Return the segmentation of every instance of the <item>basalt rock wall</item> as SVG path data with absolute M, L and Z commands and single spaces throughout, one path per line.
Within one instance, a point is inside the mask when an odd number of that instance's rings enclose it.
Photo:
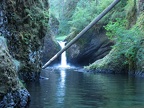
M 18 72 L 17 74 L 18 68 L 16 67 L 19 67 L 18 64 L 16 65 L 12 57 L 9 53 L 9 51 L 7 47 L 6 40 L 1 34 L 0 39 L 0 108 L 16 107 L 23 108 L 27 106 L 30 100 L 30 95 L 29 93 L 24 87 L 21 83 L 18 77 Z
M 108 54 L 111 49 L 111 47 L 114 43 L 108 39 L 106 35 L 106 31 L 102 27 L 100 30 L 96 30 L 94 26 L 91 30 L 86 33 L 75 43 L 67 50 L 68 62 L 72 63 L 70 64 L 85 65 L 89 65 L 87 64 L 92 63 L 97 60 L 102 58 Z M 73 38 L 76 34 L 70 34 L 70 35 L 65 41 L 69 42 L 70 38 Z M 73 35 L 73 37 L 71 36 Z
M 36 1 L 30 0 L 27 1 L 23 0 L 1 0 L 0 3 L 1 10 L 0 15 L 1 13 L 1 24 L 0 31 L 3 36 L 7 39 L 8 46 L 9 52 L 10 50 L 10 55 L 21 63 L 21 67 L 19 71 L 19 75 L 21 79 L 26 80 L 33 80 L 38 78 L 40 73 L 42 63 L 41 61 L 44 37 L 46 35 L 48 27 L 49 13 L 48 11 L 49 7 L 48 0 L 41 1 L 37 0 Z

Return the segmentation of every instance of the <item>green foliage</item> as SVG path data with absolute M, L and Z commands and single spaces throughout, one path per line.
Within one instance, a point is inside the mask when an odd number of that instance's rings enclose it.
M 97 16 L 114 1 L 112 0 L 100 0 L 102 1 L 96 0 L 84 0 L 86 1 L 80 0 L 77 5 L 77 7 L 74 14 L 73 15 L 71 21 L 69 21 L 70 26 L 73 27 L 77 28 L 78 30 L 79 31 L 80 31 L 86 26 Z M 126 17 L 126 13 L 125 8 L 127 1 L 128 0 L 121 0 L 121 2 L 113 9 L 103 18 L 99 21 L 97 26 L 101 25 L 100 24 L 104 25 L 108 23 L 111 20 L 115 20 L 117 18 L 122 18 Z
M 70 27 L 74 28 L 73 27 L 77 29 L 78 33 L 79 32 L 86 26 L 97 16 L 112 2 L 114 1 L 112 0 L 65 0 L 50 0 L 50 13 L 52 13 L 58 19 L 59 23 L 59 34 L 57 35 L 67 35 L 71 32 L 74 32 L 69 30 L 72 28 Z M 101 20 L 97 26 L 98 29 L 102 27 L 101 25 L 107 24 L 109 21 L 110 20 L 115 20 L 115 18 L 122 17 L 126 16 L 125 10 L 124 9 L 127 2 L 127 0 L 121 0 L 121 3 L 118 4 L 115 9 L 114 9 Z
M 25 9 L 26 14 L 27 13 L 28 13 L 28 17 L 30 18 L 33 23 L 34 21 L 36 26 L 40 26 L 38 25 L 40 24 L 36 25 L 36 23 L 39 23 L 44 26 L 48 26 L 48 22 L 49 14 L 48 10 L 43 10 L 39 7 L 33 6 L 32 5 L 30 9 L 26 8 L 28 9 Z
M 139 41 L 140 42 L 142 35 L 140 29 L 135 26 L 132 28 L 128 30 L 126 29 L 127 21 L 128 20 L 118 19 L 117 18 L 116 22 L 109 22 L 109 24 L 104 28 L 107 30 L 107 34 L 110 39 L 116 42 L 116 43 L 113 47 L 118 50 L 118 55 L 124 55 L 126 57 L 127 61 L 124 63 L 130 64 L 135 62 L 137 50 L 139 46 L 138 45 Z
M 107 33 L 106 33 L 109 38 L 113 40 L 118 38 L 115 38 L 115 37 L 118 33 L 116 32 L 122 32 L 125 28 L 126 30 L 127 20 L 123 19 L 125 20 L 123 20 L 119 18 L 118 19 L 117 17 L 116 22 L 110 21 L 107 26 L 105 26 L 106 31 L 107 29 Z M 117 40 L 115 40 L 115 41 L 116 41 Z
M 74 14 L 73 13 L 72 19 L 73 20 L 69 21 L 69 24 L 73 27 L 77 28 L 79 32 L 81 30 L 87 25 L 97 16 L 98 16 L 98 14 L 102 12 L 113 0 L 100 0 L 102 1 L 94 0 L 84 0 L 86 1 L 80 0 L 78 4 L 77 3 L 77 7 Z
M 135 27 L 139 29 L 143 34 L 144 36 L 144 11 L 139 17 L 138 19 Z
M 64 41 L 64 39 L 68 36 L 58 36 L 55 38 L 59 41 Z
M 109 54 L 102 59 L 97 61 L 89 66 L 88 68 L 91 69 L 108 68 L 112 69 L 112 67 L 111 66 L 116 64 L 117 63 L 112 61 L 117 61 L 119 62 L 117 66 L 121 66 L 122 65 L 127 67 L 128 66 L 129 66 L 129 70 L 135 70 L 138 65 L 138 59 L 141 59 L 141 61 L 139 60 L 142 65 L 141 68 L 143 65 L 142 60 L 143 52 L 142 54 L 143 49 L 142 42 L 144 38 L 144 15 L 143 11 L 139 17 L 139 19 L 136 11 L 137 7 L 136 5 L 138 1 L 136 0 L 121 0 L 121 4 L 120 2 L 113 10 L 109 12 L 107 16 L 101 20 L 101 21 L 103 25 L 107 23 L 108 22 L 108 23 L 105 27 L 105 28 L 107 31 L 106 35 L 107 34 L 109 38 L 115 42 L 115 44 L 113 47 L 113 48 Z M 121 67 L 118 67 L 115 69 L 119 68 Z M 108 19 L 109 21 L 107 21 Z M 115 59 L 116 58 L 118 59 Z
M 136 4 L 136 0 L 127 0 L 127 5 L 123 8 L 125 8 L 127 15 L 130 11 L 131 13 L 134 8 Z
M 59 23 L 59 27 L 58 32 L 59 30 L 58 34 L 59 33 L 58 35 L 62 35 L 61 36 L 69 34 L 70 26 L 68 23 L 68 22 L 71 18 L 75 10 L 76 5 L 79 0 L 49 0 L 50 4 L 50 14 L 52 14 L 58 19 Z

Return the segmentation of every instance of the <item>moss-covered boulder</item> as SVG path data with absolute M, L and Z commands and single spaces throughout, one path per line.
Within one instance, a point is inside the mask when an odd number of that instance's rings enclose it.
M 27 106 L 29 101 L 30 101 L 30 94 L 28 92 L 23 86 L 20 82 L 19 78 L 18 78 L 16 66 L 14 62 L 13 61 L 12 56 L 10 56 L 9 51 L 6 44 L 6 40 L 1 36 L 0 37 L 0 108 L 17 107 L 22 108 L 23 106 L 23 108 Z
M 88 66 L 84 67 L 89 70 L 94 70 L 95 72 L 106 73 L 126 73 L 128 69 L 128 66 L 124 63 L 126 58 L 122 55 L 118 55 L 117 52 L 118 54 L 118 50 L 114 49 L 112 49 L 108 55 L 107 55 L 103 58 L 96 61 Z
M 143 75 L 144 77 L 144 39 L 142 40 L 141 41 L 140 46 L 141 46 L 138 50 L 136 57 L 137 58 L 136 65 L 136 73 L 134 74 L 139 75 Z

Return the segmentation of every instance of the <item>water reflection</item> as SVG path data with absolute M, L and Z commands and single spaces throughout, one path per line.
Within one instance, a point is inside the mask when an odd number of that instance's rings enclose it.
M 60 72 L 60 79 L 59 77 L 60 81 L 59 80 L 58 85 L 56 95 L 57 99 L 57 103 L 63 103 L 64 102 L 65 92 L 65 82 L 66 74 L 65 69 L 62 69 Z
M 52 71 L 49 69 L 44 72 L 43 71 L 42 75 L 49 78 L 49 80 L 42 80 L 41 79 L 39 83 L 31 83 L 27 84 L 27 87 L 31 95 L 32 99 L 31 104 L 29 108 L 143 108 L 144 104 L 144 79 L 136 78 L 129 77 L 120 75 L 100 74 L 94 74 L 78 72 L 70 69 L 56 69 Z

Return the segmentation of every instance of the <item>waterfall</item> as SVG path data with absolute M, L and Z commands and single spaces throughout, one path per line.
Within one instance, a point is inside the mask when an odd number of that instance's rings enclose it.
M 61 62 L 60 67 L 69 67 L 69 65 L 67 63 L 66 52 L 64 51 L 61 55 Z M 60 41 L 58 42 L 61 47 L 62 50 L 65 46 L 65 42 Z

